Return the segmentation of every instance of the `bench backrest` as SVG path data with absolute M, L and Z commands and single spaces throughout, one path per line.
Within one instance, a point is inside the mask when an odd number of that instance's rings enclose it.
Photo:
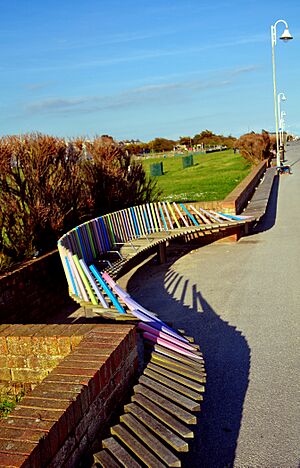
M 70 294 L 73 298 L 96 305 L 101 304 L 102 307 L 109 307 L 103 295 L 95 287 L 99 281 L 92 274 L 89 267 L 110 252 L 119 250 L 120 246 L 129 241 L 142 237 L 146 237 L 152 233 L 161 232 L 168 232 L 192 226 L 196 227 L 205 225 L 229 223 L 238 221 L 222 214 L 200 208 L 196 208 L 192 205 L 187 206 L 182 203 L 158 202 L 131 207 L 101 216 L 84 223 L 71 230 L 59 239 L 58 248 L 68 284 Z

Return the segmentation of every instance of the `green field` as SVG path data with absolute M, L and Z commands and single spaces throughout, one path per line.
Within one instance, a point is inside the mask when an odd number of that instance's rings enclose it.
M 143 158 L 142 162 L 147 175 L 150 177 L 150 165 L 153 163 L 163 162 L 163 167 L 164 175 L 156 177 L 158 188 L 162 191 L 161 200 L 172 201 L 205 201 L 222 200 L 248 175 L 251 170 L 251 165 L 239 154 L 234 154 L 233 150 L 228 150 L 209 154 L 198 154 L 194 155 L 194 166 L 182 169 L 182 157 L 176 156 Z

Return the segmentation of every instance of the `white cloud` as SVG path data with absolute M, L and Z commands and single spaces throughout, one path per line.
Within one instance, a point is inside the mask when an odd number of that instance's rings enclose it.
M 251 73 L 260 68 L 256 64 L 245 66 L 220 71 L 215 70 L 213 76 L 202 79 L 156 83 L 151 83 L 146 85 L 128 89 L 116 94 L 111 95 L 93 96 L 82 96 L 69 98 L 53 97 L 46 99 L 33 102 L 27 104 L 25 110 L 32 114 L 40 114 L 67 113 L 76 111 L 84 113 L 112 109 L 118 109 L 153 104 L 159 106 L 162 104 L 167 105 L 188 101 L 195 98 L 195 93 L 202 93 L 206 91 L 221 89 L 233 85 L 239 75 Z M 221 74 L 222 78 L 218 78 Z

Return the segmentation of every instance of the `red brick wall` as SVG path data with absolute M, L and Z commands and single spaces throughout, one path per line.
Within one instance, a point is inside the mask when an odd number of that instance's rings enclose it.
M 8 390 L 12 393 L 26 392 L 31 389 L 44 378 L 45 378 L 54 367 L 79 344 L 85 334 L 93 328 L 93 325 L 38 325 L 34 324 L 26 325 L 17 325 L 1 324 L 0 329 L 0 391 Z
M 128 325 L 115 325 L 93 325 L 91 329 L 65 358 L 60 361 L 56 368 L 51 371 L 45 379 L 24 397 L 12 413 L 6 418 L 0 421 L 0 466 L 25 467 L 37 467 L 56 466 L 74 467 L 88 448 L 97 449 L 97 441 L 107 428 L 112 415 L 120 409 L 120 404 L 124 402 L 124 396 L 132 384 L 138 365 L 135 327 Z M 75 334 L 75 340 L 79 341 L 80 333 Z
M 223 200 L 222 205 L 224 212 L 232 214 L 240 214 L 247 204 L 253 195 L 255 188 L 258 184 L 264 173 L 268 165 L 268 161 L 266 160 L 258 164 L 244 180 Z
M 0 276 L 0 323 L 39 323 L 43 320 L 51 318 L 53 312 L 67 307 L 74 308 L 74 302 L 69 298 L 68 293 L 67 284 L 59 256 L 58 252 L 54 251 L 42 257 L 23 264 L 17 269 L 4 275 Z
M 251 198 L 254 192 L 255 188 L 258 184 L 263 174 L 266 170 L 269 161 L 263 161 L 256 166 L 246 178 L 223 200 L 219 201 L 203 202 L 195 202 L 192 204 L 196 207 L 200 207 L 206 209 L 211 209 L 217 211 L 222 211 L 229 214 L 240 214 Z

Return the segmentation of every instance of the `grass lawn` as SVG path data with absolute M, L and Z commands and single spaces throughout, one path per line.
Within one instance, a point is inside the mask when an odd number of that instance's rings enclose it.
M 205 201 L 222 200 L 251 172 L 251 165 L 239 154 L 234 154 L 233 150 L 227 150 L 225 151 L 208 154 L 198 154 L 194 155 L 194 166 L 182 169 L 182 157 L 169 156 L 165 158 L 159 158 L 155 157 L 142 160 L 146 173 L 150 178 L 150 164 L 154 163 L 163 162 L 163 167 L 164 175 L 156 177 L 158 188 L 162 191 L 161 200 L 172 201 Z

